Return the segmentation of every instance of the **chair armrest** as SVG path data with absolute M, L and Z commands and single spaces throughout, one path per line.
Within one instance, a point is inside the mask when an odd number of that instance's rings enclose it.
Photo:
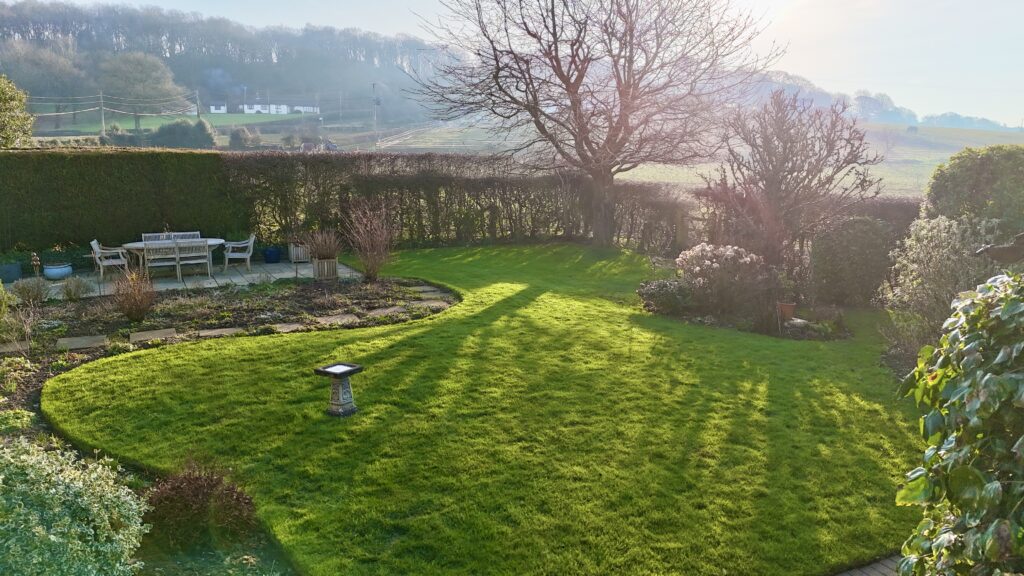
M 117 248 L 105 247 L 101 246 L 100 250 L 98 255 L 101 257 L 114 255 L 121 256 L 126 256 L 128 251 L 122 248 Z

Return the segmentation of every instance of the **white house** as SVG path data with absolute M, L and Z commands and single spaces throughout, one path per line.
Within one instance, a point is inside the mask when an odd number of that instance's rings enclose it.
M 211 102 L 209 106 L 209 113 L 214 114 L 227 114 L 227 102 Z
M 291 109 L 292 113 L 313 114 L 320 114 L 320 107 L 314 102 L 303 102 L 301 103 L 296 103 L 292 104 Z
M 285 115 L 290 114 L 289 106 L 285 104 L 270 104 L 256 102 L 258 103 L 247 103 L 242 106 L 241 109 L 244 114 L 262 114 Z

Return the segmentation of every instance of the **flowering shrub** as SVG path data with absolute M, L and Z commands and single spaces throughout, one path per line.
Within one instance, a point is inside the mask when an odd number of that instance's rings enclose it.
M 672 316 L 682 315 L 686 311 L 690 301 L 687 287 L 680 279 L 661 279 L 644 282 L 637 291 L 646 309 L 650 311 Z
M 912 223 L 909 236 L 891 255 L 893 266 L 890 280 L 882 286 L 880 295 L 894 324 L 890 338 L 895 348 L 913 352 L 936 338 L 943 322 L 949 315 L 949 304 L 960 292 L 971 289 L 998 272 L 998 268 L 990 259 L 974 255 L 975 251 L 983 245 L 994 241 L 994 223 L 989 221 L 955 220 L 944 217 L 920 219 Z
M 48 450 L 22 439 L 0 446 L 0 574 L 17 574 L 21 576 L 67 576 L 89 574 L 124 576 L 133 574 L 142 566 L 132 558 L 146 529 L 142 523 L 145 503 L 128 488 L 118 483 L 116 470 L 109 461 L 78 460 L 72 452 Z
M 761 257 L 738 247 L 711 245 L 703 243 L 681 253 L 675 261 L 681 272 L 681 280 L 690 295 L 690 302 L 695 312 L 722 317 L 737 317 L 758 320 L 770 309 L 769 303 L 773 291 L 777 286 L 777 279 Z
M 973 292 L 965 292 L 953 304 L 954 312 L 943 325 L 944 332 L 937 347 L 927 346 L 920 351 L 917 367 L 905 380 L 901 392 L 914 399 L 926 414 L 920 420 L 920 431 L 927 445 L 920 467 L 907 474 L 907 481 L 897 495 L 897 504 L 924 506 L 924 517 L 903 547 L 900 575 L 963 574 L 1018 574 L 1024 571 L 1024 538 L 1020 529 L 1024 522 L 1024 457 L 1024 305 L 1024 277 L 1001 275 L 993 278 Z

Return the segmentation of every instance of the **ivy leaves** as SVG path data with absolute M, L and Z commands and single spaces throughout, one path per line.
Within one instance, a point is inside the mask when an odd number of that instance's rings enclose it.
M 920 466 L 909 472 L 896 498 L 897 504 L 923 506 L 924 518 L 904 545 L 899 574 L 906 576 L 932 574 L 1004 574 L 1024 571 L 1024 452 L 1024 354 L 1024 279 L 1015 275 L 1001 275 L 991 279 L 975 291 L 964 293 L 953 303 L 954 313 L 945 323 L 939 345 L 922 348 L 916 369 L 904 380 L 900 393 L 913 399 L 924 412 L 920 420 L 920 433 L 928 445 Z

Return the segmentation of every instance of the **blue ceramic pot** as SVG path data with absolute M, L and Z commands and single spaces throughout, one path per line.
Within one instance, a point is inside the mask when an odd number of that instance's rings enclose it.
M 21 263 L 13 262 L 15 263 L 0 263 L 0 282 L 6 285 L 9 285 L 21 278 Z
M 61 263 L 57 264 L 45 264 L 43 267 L 43 276 L 48 280 L 54 281 L 66 279 L 72 275 L 72 267 L 70 263 Z
M 262 250 L 264 262 L 270 264 L 275 264 L 280 262 L 281 256 L 281 250 L 277 247 L 267 247 Z

